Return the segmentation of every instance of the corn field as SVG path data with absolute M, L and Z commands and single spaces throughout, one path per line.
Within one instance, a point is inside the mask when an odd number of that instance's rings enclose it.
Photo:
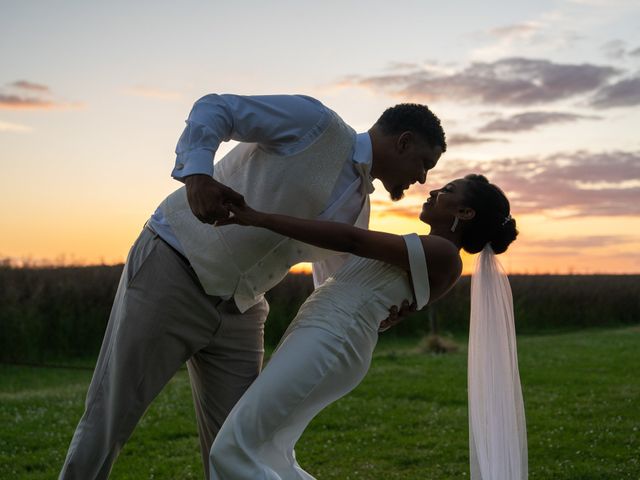
M 122 267 L 116 266 L 21 268 L 0 265 L 0 362 L 43 362 L 63 359 L 95 357 L 99 349 Z M 517 275 L 511 277 L 518 333 L 556 332 L 589 327 L 608 327 L 640 322 L 640 275 Z M 464 276 L 447 296 L 424 311 L 416 313 L 383 335 L 389 336 L 422 336 L 435 327 L 439 333 L 465 335 L 468 329 L 470 278 Z M 291 274 L 267 295 L 271 308 L 264 335 L 267 345 L 275 345 L 300 306 L 313 288 L 310 275 Z

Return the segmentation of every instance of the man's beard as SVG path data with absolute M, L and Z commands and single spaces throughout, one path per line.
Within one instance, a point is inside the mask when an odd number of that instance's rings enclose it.
M 404 190 L 401 186 L 399 187 L 394 187 L 390 192 L 390 197 L 393 201 L 397 201 L 402 199 L 404 196 Z

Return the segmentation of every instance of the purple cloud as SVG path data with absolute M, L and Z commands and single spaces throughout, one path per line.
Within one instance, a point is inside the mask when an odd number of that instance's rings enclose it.
M 598 91 L 591 101 L 591 105 L 597 108 L 604 109 L 618 107 L 626 107 L 640 105 L 640 75 L 635 77 L 621 80 L 613 84 L 607 86 Z
M 31 82 L 24 80 L 19 80 L 10 84 L 10 86 L 20 89 L 24 90 L 40 92 L 45 92 L 47 93 L 51 91 L 48 86 Z
M 427 102 L 438 100 L 471 101 L 494 105 L 518 105 L 525 106 L 552 102 L 573 97 L 577 95 L 592 92 L 606 85 L 608 80 L 622 72 L 614 67 L 588 64 L 562 64 L 540 59 L 507 58 L 491 63 L 474 63 L 459 71 L 447 74 L 431 69 L 414 70 L 405 73 L 387 74 L 364 77 L 352 76 L 343 80 L 340 84 L 357 85 L 403 97 Z
M 6 85 L 0 89 L 0 110 L 40 110 L 65 109 L 82 107 L 81 103 L 73 103 L 61 102 L 57 100 L 51 95 L 51 91 L 48 86 L 24 80 L 18 80 Z
M 481 144 L 497 142 L 505 142 L 506 140 L 477 136 L 473 136 L 465 134 L 454 134 L 447 137 L 447 144 L 451 146 L 456 146 L 474 144 Z
M 599 119 L 602 117 L 556 112 L 549 112 L 538 111 L 534 112 L 527 112 L 491 121 L 478 130 L 483 133 L 492 132 L 517 132 L 533 130 L 540 126 L 555 123 L 563 123 L 572 122 L 584 119 Z

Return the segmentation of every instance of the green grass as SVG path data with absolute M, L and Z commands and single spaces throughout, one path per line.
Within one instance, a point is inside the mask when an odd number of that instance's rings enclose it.
M 414 341 L 392 340 L 380 343 L 370 373 L 361 386 L 318 416 L 300 441 L 296 452 L 301 465 L 320 479 L 468 479 L 468 463 L 466 385 L 466 349 L 442 357 L 416 353 Z M 520 368 L 528 423 L 530 479 L 623 480 L 640 479 L 640 327 L 609 330 L 592 330 L 562 334 L 519 337 Z M 55 479 L 79 415 L 91 372 L 2 366 L 0 372 L 0 479 Z M 111 479 L 173 479 L 202 478 L 194 415 L 186 371 L 180 371 L 151 407 L 118 458 Z

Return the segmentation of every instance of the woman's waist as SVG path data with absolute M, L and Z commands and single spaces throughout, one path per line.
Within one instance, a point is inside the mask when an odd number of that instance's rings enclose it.
M 327 281 L 315 290 L 312 295 L 323 297 L 327 296 L 331 297 L 344 299 L 346 304 L 350 303 L 354 304 L 364 299 L 372 306 L 379 307 L 388 312 L 391 306 L 400 304 L 405 300 L 411 302 L 413 295 L 408 279 L 400 277 L 382 282 L 377 282 L 374 284 L 368 284 L 354 280 L 330 277 Z
M 379 323 L 388 316 L 390 305 L 387 305 L 388 301 L 375 290 L 356 284 L 334 280 L 330 278 L 322 286 L 315 290 L 302 306 L 295 321 L 299 323 L 335 324 L 341 330 L 355 322 L 377 330 Z

